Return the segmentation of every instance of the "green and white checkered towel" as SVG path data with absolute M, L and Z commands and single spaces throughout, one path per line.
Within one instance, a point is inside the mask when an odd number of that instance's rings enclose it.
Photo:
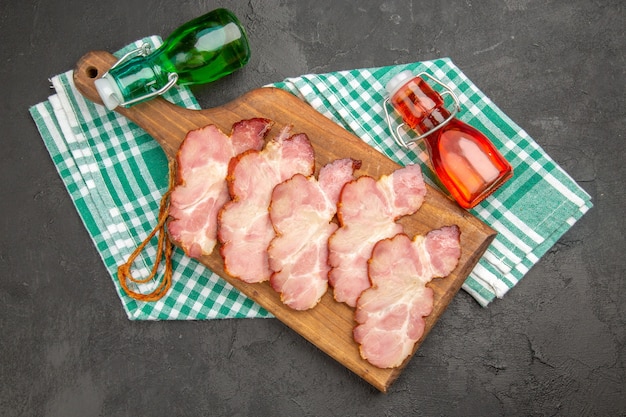
M 400 164 L 422 162 L 426 177 L 435 184 L 427 155 L 419 145 L 411 150 L 399 149 L 389 134 L 383 109 L 384 87 L 388 80 L 402 70 L 427 71 L 452 87 L 463 105 L 459 118 L 486 133 L 514 167 L 515 177 L 471 212 L 500 233 L 463 286 L 482 306 L 510 290 L 540 258 L 592 205 L 589 197 L 528 135 L 499 109 L 447 58 L 432 61 L 370 69 L 363 69 L 291 78 L 274 85 L 292 93 L 309 103 L 317 110 Z M 159 145 L 138 127 L 123 117 L 83 98 L 73 85 L 71 71 L 51 78 L 56 93 L 47 101 L 33 106 L 30 110 L 59 173 L 112 278 L 129 319 L 142 320 L 167 319 L 198 319 L 244 317 L 271 317 L 269 313 L 199 263 L 176 250 L 173 259 L 174 270 L 172 289 L 163 299 L 152 303 L 138 302 L 126 296 L 117 282 L 117 268 L 156 225 L 160 198 L 168 183 L 167 160 Z M 168 93 L 166 98 L 187 108 L 199 108 L 189 89 L 179 88 Z M 156 251 L 155 241 L 134 266 L 143 265 L 143 272 L 148 272 Z M 157 37 L 150 37 L 119 51 L 118 56 L 146 41 L 156 46 L 161 42 Z
M 417 162 L 422 162 L 423 172 L 432 186 L 438 184 L 422 142 L 410 150 L 400 148 L 391 137 L 384 112 L 385 86 L 392 77 L 404 70 L 410 70 L 414 74 L 428 72 L 453 89 L 461 104 L 462 110 L 456 117 L 485 133 L 514 168 L 514 177 L 470 212 L 499 232 L 497 236 L 462 287 L 484 307 L 495 298 L 502 298 L 583 214 L 592 207 L 590 196 L 560 167 L 549 157 L 533 139 L 507 116 L 487 97 L 448 58 L 438 60 L 369 69 L 362 69 L 319 75 L 313 74 L 289 79 L 275 85 L 293 93 L 309 103 L 316 109 L 401 165 Z M 398 115 L 396 125 L 402 122 Z

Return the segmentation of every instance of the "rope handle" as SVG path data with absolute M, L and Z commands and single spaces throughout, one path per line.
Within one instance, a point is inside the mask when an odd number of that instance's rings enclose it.
M 173 190 L 175 173 L 174 167 L 174 163 L 169 163 L 169 182 L 168 189 L 161 199 L 157 224 L 148 236 L 144 240 L 133 252 L 128 258 L 126 262 L 118 267 L 118 279 L 122 288 L 127 295 L 138 301 L 151 302 L 161 299 L 169 290 L 171 286 L 172 274 L 172 262 L 171 258 L 173 250 L 173 245 L 167 236 L 166 226 L 166 222 L 169 215 L 170 195 Z M 132 275 L 131 268 L 136 259 L 150 241 L 158 232 L 157 252 L 155 261 L 149 276 L 145 278 L 136 278 Z M 141 293 L 130 289 L 128 285 L 129 281 L 136 284 L 144 284 L 152 280 L 157 274 L 159 265 L 164 257 L 165 263 L 165 267 L 162 279 L 157 288 L 149 293 Z

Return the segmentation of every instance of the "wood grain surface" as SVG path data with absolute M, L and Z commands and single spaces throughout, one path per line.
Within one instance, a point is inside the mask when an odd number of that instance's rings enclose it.
M 275 124 L 269 136 L 275 135 L 284 125 L 293 125 L 292 133 L 307 133 L 315 150 L 317 170 L 332 160 L 349 157 L 363 161 L 356 175 L 369 175 L 375 178 L 395 171 L 399 166 L 291 94 L 276 88 L 261 88 L 249 92 L 235 100 L 217 108 L 201 110 L 188 110 L 159 98 L 128 108 L 119 108 L 115 110 L 139 125 L 159 143 L 169 158 L 173 158 L 188 131 L 213 123 L 226 133 L 230 132 L 232 124 L 243 119 L 262 117 L 273 120 Z M 278 295 L 267 283 L 247 284 L 229 276 L 224 272 L 222 259 L 217 248 L 211 256 L 205 256 L 200 261 L 246 295 L 253 299 L 284 323 L 326 353 L 381 391 L 386 392 L 413 355 L 406 360 L 400 368 L 380 369 L 363 360 L 352 337 L 354 310 L 342 303 L 336 303 L 330 289 L 316 308 L 306 311 L 295 311 L 282 304 Z M 414 354 L 497 233 L 434 188 L 429 187 L 424 204 L 416 214 L 402 218 L 400 222 L 408 235 L 422 234 L 441 226 L 457 224 L 461 231 L 461 258 L 456 269 L 446 278 L 433 280 L 429 285 L 435 292 L 434 309 L 426 319 L 425 334 L 415 347 Z M 107 52 L 97 51 L 85 54 L 78 63 L 74 72 L 74 81 L 80 92 L 92 101 L 101 103 L 93 82 L 105 73 L 117 59 Z

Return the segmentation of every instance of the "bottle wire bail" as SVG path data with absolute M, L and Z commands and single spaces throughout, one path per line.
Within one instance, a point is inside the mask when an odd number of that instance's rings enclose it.
M 449 110 L 450 114 L 445 120 L 428 131 L 406 141 L 402 137 L 400 130 L 407 124 L 405 123 L 401 123 L 393 130 L 391 116 L 388 110 L 388 106 L 394 107 L 389 102 L 391 98 L 387 96 L 384 101 L 384 108 L 388 127 L 391 134 L 397 144 L 403 148 L 410 148 L 410 145 L 420 140 L 442 128 L 455 117 L 460 110 L 460 101 L 456 95 L 450 87 L 433 76 L 425 72 L 421 72 L 415 77 L 427 78 L 429 79 L 444 89 L 443 93 L 438 93 L 442 98 L 445 96 L 450 96 L 454 102 L 454 109 Z
M 156 97 L 164 94 L 176 84 L 178 80 L 178 74 L 173 72 L 168 74 L 168 83 L 159 89 L 146 94 L 120 103 L 119 105 L 124 107 Z M 150 44 L 144 42 L 141 46 L 127 53 L 123 56 L 104 74 L 102 78 L 108 75 L 109 71 L 135 57 L 144 57 L 152 53 Z

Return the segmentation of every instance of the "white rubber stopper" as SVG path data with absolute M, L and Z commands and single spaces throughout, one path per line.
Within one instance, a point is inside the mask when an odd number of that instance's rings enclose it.
M 409 70 L 406 70 L 399 73 L 392 78 L 386 85 L 386 90 L 391 98 L 397 91 L 402 86 L 407 82 L 414 77 L 413 73 Z
M 121 101 L 121 92 L 115 81 L 109 78 L 108 78 L 106 74 L 103 78 L 97 79 L 94 83 L 97 90 L 104 104 L 108 110 L 113 110 L 120 105 Z

